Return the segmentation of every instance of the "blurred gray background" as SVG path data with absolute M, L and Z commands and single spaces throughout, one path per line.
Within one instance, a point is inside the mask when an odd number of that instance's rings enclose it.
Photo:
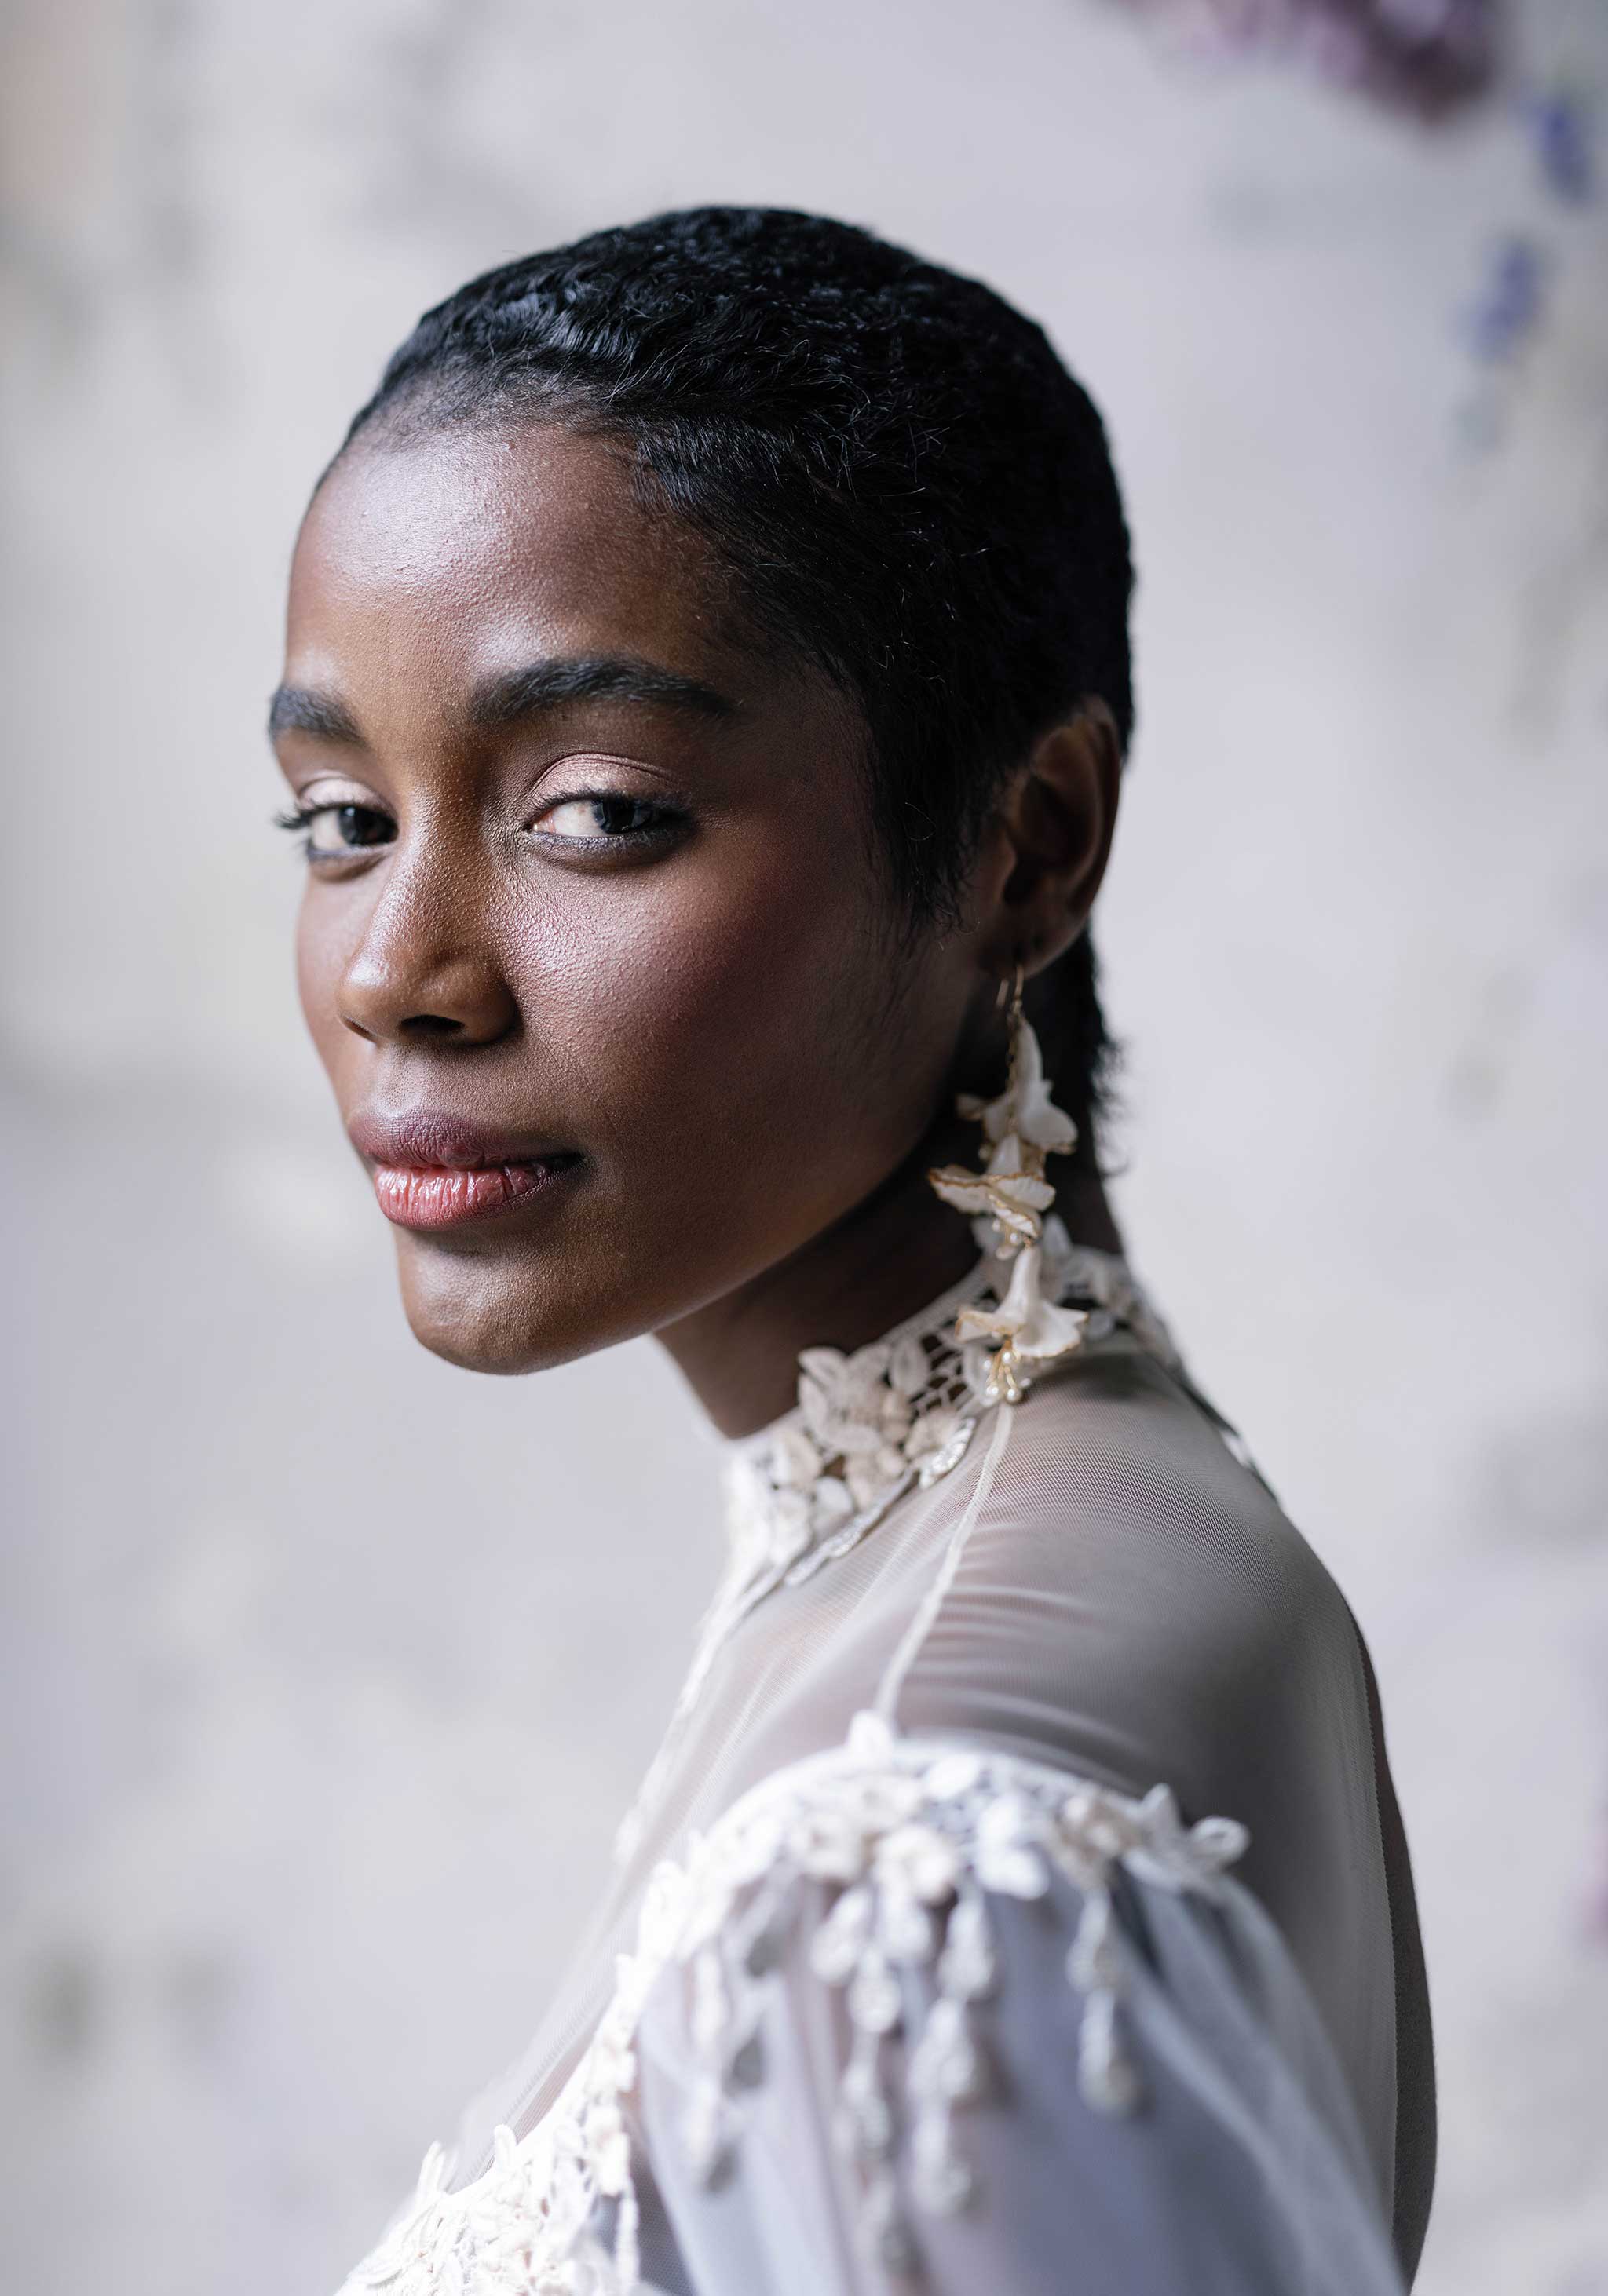
M 1040 317 L 1108 412 L 1138 538 L 1140 735 L 1101 931 L 1113 1019 L 1131 1044 L 1120 1203 L 1136 1264 L 1370 1635 L 1419 1874 L 1440 2041 L 1443 2157 L 1425 2296 L 1601 2296 L 1608 2288 L 1608 1269 L 1599 1147 L 1608 1029 L 1608 258 L 1601 200 L 1562 195 L 1510 97 L 1433 135 L 1292 71 L 1203 65 L 1129 15 L 1088 0 L 23 0 L 5 15 L 4 1048 L 10 1403 L 4 1921 L 5 2278 L 36 2294 L 321 2296 L 365 2247 L 468 2093 L 526 2039 L 674 1692 L 718 1555 L 715 1450 L 649 1344 L 530 1382 L 478 1382 L 418 1352 L 394 1302 L 389 1242 L 298 1031 L 288 955 L 297 876 L 262 736 L 288 549 L 309 481 L 415 312 L 477 269 L 594 226 L 707 197 L 822 206 L 980 273 Z M 1608 89 L 1608 11 L 1538 0 L 1514 19 L 1520 63 L 1538 83 Z

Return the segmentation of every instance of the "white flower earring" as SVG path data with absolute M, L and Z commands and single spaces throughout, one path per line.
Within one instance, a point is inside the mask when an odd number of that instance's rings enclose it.
M 988 1152 L 982 1171 L 952 1165 L 931 1171 L 930 1182 L 942 1200 L 977 1219 L 997 1259 L 1016 1262 L 998 1308 L 963 1307 L 955 1325 L 956 1341 L 993 1341 L 981 1386 L 986 1401 L 1018 1403 L 1030 1383 L 1032 1368 L 1071 1351 L 1081 1344 L 1087 1311 L 1061 1308 L 1043 1296 L 1041 1257 L 1044 1216 L 1054 1201 L 1054 1188 L 1045 1176 L 1047 1155 L 1071 1152 L 1079 1139 L 1076 1124 L 1052 1099 L 1036 1034 L 1024 1014 L 1022 966 L 1018 963 L 1010 996 L 1010 1070 L 1005 1093 L 991 1102 L 964 1095 L 956 1103 L 960 1114 L 980 1123 Z

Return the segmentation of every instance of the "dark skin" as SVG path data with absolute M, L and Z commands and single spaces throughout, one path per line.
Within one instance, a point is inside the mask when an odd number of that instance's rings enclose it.
M 547 1176 L 533 1195 L 451 1226 L 395 1228 L 403 1300 L 415 1336 L 456 1365 L 505 1374 L 539 1370 L 649 1331 L 661 1339 L 722 1432 L 746 1433 L 790 1407 L 802 1346 L 864 1344 L 958 1280 L 976 1258 L 969 1226 L 926 1185 L 931 1162 L 972 1157 L 979 1135 L 952 1115 L 957 1091 L 999 1088 L 1005 1052 L 998 989 L 1021 958 L 1030 974 L 1066 948 L 1085 922 L 1107 865 L 1120 763 L 1111 713 L 1093 701 L 1045 734 L 1004 793 L 973 865 L 961 926 L 910 934 L 875 860 L 860 714 L 829 679 L 746 638 L 729 584 L 701 537 L 645 500 L 622 445 L 547 423 L 359 441 L 319 488 L 296 546 L 275 743 L 313 847 L 298 945 L 301 1003 L 343 1115 L 372 1172 L 421 1161 L 385 1128 L 424 1119 L 485 1136 L 484 1164 L 519 1152 Z M 1061 1209 L 1077 1241 L 1120 1249 L 1096 1169 L 1081 1156 L 1062 1178 Z

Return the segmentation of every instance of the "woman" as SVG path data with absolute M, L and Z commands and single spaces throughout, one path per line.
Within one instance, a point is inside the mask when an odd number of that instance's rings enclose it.
M 274 731 L 309 867 L 299 952 L 306 1016 L 396 1240 L 406 1312 L 423 1343 L 463 1366 L 522 1374 L 652 1331 L 729 1445 L 731 1551 L 665 1742 L 620 1832 L 612 1882 L 540 2033 L 349 2284 L 419 2296 L 486 2291 L 840 2292 L 1370 2292 L 1399 2289 L 1421 2246 L 1433 2151 L 1428 2032 L 1411 1886 L 1366 1651 L 1342 1597 L 1202 1396 L 1124 1266 L 1095 1149 L 1107 1053 L 1087 922 L 1108 857 L 1130 726 L 1128 537 L 1099 419 L 1036 328 L 989 291 L 843 226 L 786 212 L 703 209 L 604 234 L 474 281 L 419 323 L 319 485 L 298 541 Z

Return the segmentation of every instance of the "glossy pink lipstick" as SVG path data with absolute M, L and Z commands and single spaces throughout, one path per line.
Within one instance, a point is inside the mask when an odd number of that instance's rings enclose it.
M 423 1111 L 403 1119 L 359 1113 L 349 1126 L 349 1134 L 369 1168 L 379 1208 L 392 1223 L 416 1232 L 439 1231 L 505 1213 L 528 1201 L 579 1163 L 578 1153 L 492 1130 L 461 1119 Z

